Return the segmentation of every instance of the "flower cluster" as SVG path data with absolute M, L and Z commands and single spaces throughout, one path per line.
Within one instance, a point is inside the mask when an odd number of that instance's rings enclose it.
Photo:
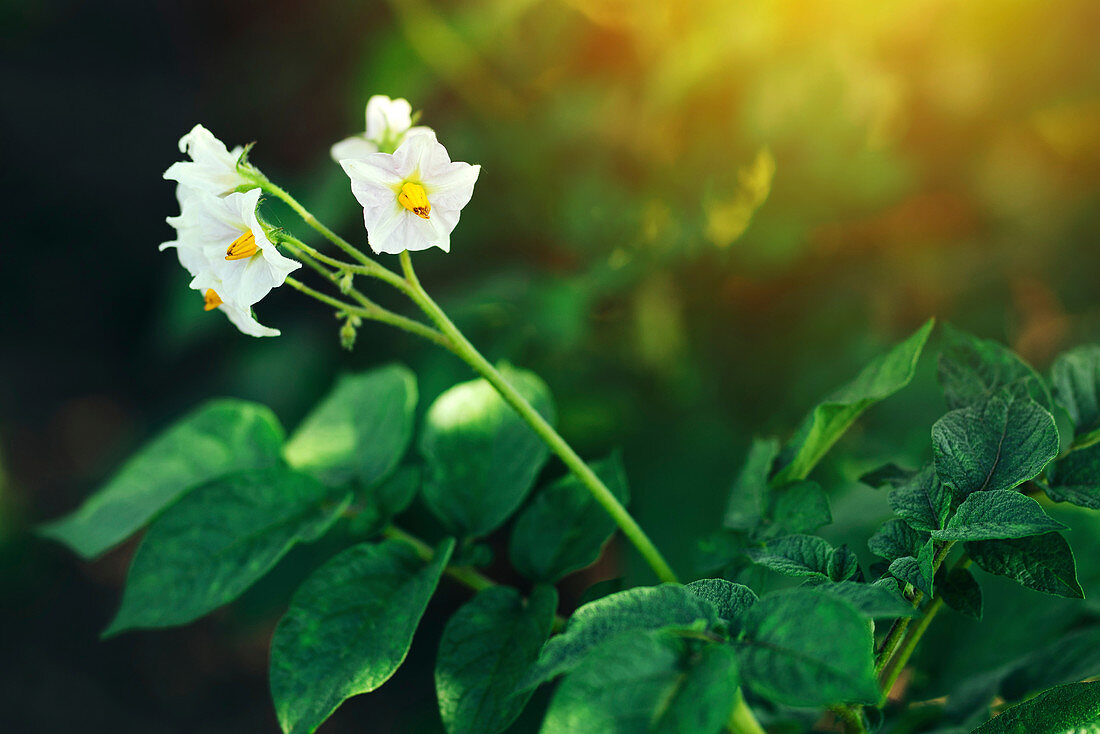
M 267 180 L 245 161 L 243 148 L 229 149 L 200 124 L 180 140 L 180 150 L 191 159 L 174 163 L 163 176 L 176 182 L 181 214 L 166 221 L 176 230 L 177 239 L 162 244 L 160 249 L 175 248 L 181 264 L 192 274 L 191 287 L 203 294 L 206 310 L 222 310 L 241 331 L 252 336 L 275 336 L 280 332 L 262 325 L 252 315 L 252 307 L 302 264 L 281 254 L 257 214 L 259 199 Z M 451 234 L 458 222 L 461 210 L 469 201 L 481 167 L 453 161 L 430 127 L 417 126 L 408 100 L 372 96 L 366 107 L 366 131 L 333 145 L 330 153 L 350 177 L 352 193 L 363 208 L 368 242 L 374 252 L 393 254 L 437 247 L 449 253 Z M 275 187 L 268 187 L 278 195 L 287 196 Z

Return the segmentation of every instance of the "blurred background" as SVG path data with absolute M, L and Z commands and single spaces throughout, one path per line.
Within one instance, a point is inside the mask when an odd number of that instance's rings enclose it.
M 372 93 L 407 97 L 457 159 L 483 164 L 483 172 L 447 256 L 435 250 L 415 257 L 422 280 L 487 355 L 538 371 L 555 393 L 562 432 L 587 457 L 623 449 L 638 518 L 685 576 L 692 574 L 697 541 L 716 528 L 731 480 L 753 433 L 786 436 L 813 402 L 932 315 L 1012 345 L 1042 370 L 1062 348 L 1100 339 L 1100 6 L 1093 0 L 695 0 L 461 0 L 201 2 L 6 0 L 0 6 L 0 79 L 4 284 L 0 298 L 0 729 L 13 732 L 275 732 L 266 683 L 266 644 L 291 586 L 334 549 L 302 548 L 237 604 L 187 628 L 98 640 L 116 605 L 133 543 L 90 565 L 31 535 L 33 525 L 72 509 L 151 434 L 207 397 L 227 395 L 267 402 L 290 429 L 340 373 L 401 360 L 420 376 L 422 404 L 467 374 L 462 364 L 402 334 L 367 324 L 353 354 L 340 350 L 332 312 L 284 287 L 260 304 L 260 320 L 283 331 L 281 339 L 251 340 L 203 309 L 174 256 L 156 251 L 178 206 L 162 170 L 177 159 L 177 138 L 200 121 L 230 145 L 258 141 L 251 160 L 334 228 L 365 246 L 359 211 L 328 145 L 363 128 L 363 105 Z M 880 458 L 914 465 L 928 457 L 928 427 L 943 411 L 929 354 L 914 385 L 868 414 L 817 473 L 834 498 L 830 538 L 865 550 L 866 536 L 890 512 L 883 497 L 853 480 Z M 441 625 L 466 594 L 449 585 L 429 611 L 406 664 L 383 690 L 348 702 L 321 731 L 439 731 L 430 674 Z M 1034 641 L 1080 621 L 1081 608 L 985 577 L 988 629 Z M 563 611 L 600 580 L 651 581 L 630 551 L 614 544 L 601 564 L 565 581 Z M 954 614 L 941 631 L 973 646 L 933 663 L 957 676 L 997 663 L 1000 651 Z M 1100 591 L 1100 533 L 1088 516 L 1067 513 L 1085 587 Z M 542 702 L 538 697 L 515 730 L 528 731 Z M 282 223 L 321 245 L 287 213 Z M 489 572 L 509 581 L 505 562 Z

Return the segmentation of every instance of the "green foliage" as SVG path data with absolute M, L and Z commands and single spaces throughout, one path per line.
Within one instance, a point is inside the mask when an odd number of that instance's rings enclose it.
M 1046 734 L 1095 734 L 1100 731 L 1100 682 L 1074 683 L 1054 688 L 1039 695 L 1034 698 L 1010 708 L 975 730 L 971 734 L 1035 734 L 1039 732 Z
M 429 509 L 453 532 L 474 537 L 485 535 L 501 525 L 522 503 L 549 454 L 549 449 L 526 423 L 504 401 L 487 381 L 479 379 L 456 385 L 439 396 L 427 410 L 419 441 L 420 452 L 426 461 L 426 473 L 422 496 Z M 553 421 L 554 411 L 548 387 L 532 373 L 503 366 L 502 374 L 548 421 Z
M 821 537 L 806 535 L 790 535 L 770 541 L 762 548 L 748 549 L 747 554 L 753 562 L 783 575 L 806 578 L 827 579 L 841 581 L 851 577 L 858 571 L 854 558 L 846 548 L 834 548 Z
M 936 471 L 941 479 L 961 497 L 977 491 L 1009 490 L 1037 476 L 1058 453 L 1059 439 L 1053 416 L 1025 394 L 1005 389 L 967 407 L 954 410 L 936 422 L 932 430 Z
M 443 722 L 449 734 L 464 732 L 494 734 L 507 728 L 523 709 L 532 691 L 516 691 L 516 686 L 536 658 L 549 633 L 557 604 L 557 594 L 552 586 L 537 586 L 526 602 L 514 589 L 497 586 L 483 589 L 452 616 L 443 633 L 435 670 L 436 690 Z
M 587 653 L 599 645 L 623 634 L 668 628 L 681 629 L 706 628 L 718 622 L 718 614 L 713 604 L 679 584 L 665 584 L 654 587 L 639 587 L 606 596 L 577 609 L 570 618 L 564 632 L 550 640 L 543 649 L 535 665 L 531 668 L 522 685 L 528 687 L 549 679 L 576 667 Z
M 768 534 L 808 533 L 832 522 L 832 516 L 827 496 L 819 484 L 808 479 L 781 488 L 773 490 L 771 508 L 769 514 L 770 526 L 766 529 Z
M 959 612 L 980 621 L 982 617 L 982 597 L 981 588 L 969 570 L 962 568 L 955 568 L 945 574 L 937 586 L 945 604 Z
M 721 645 L 694 646 L 670 632 L 650 631 L 635 636 L 619 637 L 594 651 L 565 678 L 552 700 L 542 730 L 542 734 L 572 734 L 583 731 L 623 734 L 716 734 L 722 730 L 735 704 L 738 684 L 737 656 L 731 648 Z
M 874 702 L 880 694 L 873 672 L 873 642 L 871 632 L 862 614 L 851 604 L 836 596 L 809 587 L 777 592 L 763 596 L 748 612 L 740 652 L 742 677 L 754 692 L 775 701 L 792 706 L 818 706 L 841 702 Z
M 361 489 L 355 493 L 355 507 L 358 513 L 351 520 L 352 529 L 355 534 L 365 536 L 376 535 L 396 516 L 408 508 L 414 500 L 421 485 L 421 470 L 417 467 L 400 467 L 389 477 L 381 482 Z
M 966 543 L 966 551 L 976 564 L 987 572 L 1008 577 L 1028 588 L 1045 593 L 1069 597 L 1083 598 L 1084 594 L 1078 581 L 1073 554 L 1061 533 L 1051 532 L 1042 535 L 1013 539 L 972 542 Z
M 938 540 L 971 541 L 1024 538 L 1064 529 L 1065 525 L 1049 517 L 1035 500 L 1015 491 L 1003 490 L 991 490 L 972 494 L 961 504 L 944 529 L 932 531 L 932 537 Z
M 868 547 L 872 552 L 888 561 L 892 561 L 905 556 L 917 556 L 928 541 L 930 537 L 928 533 L 915 530 L 907 523 L 901 520 L 892 519 L 884 523 L 868 541 Z
M 1052 368 L 1052 378 L 1055 399 L 1067 412 L 1072 420 L 1075 436 L 1083 436 L 1100 429 L 1100 345 L 1087 345 L 1069 351 L 1059 356 Z
M 937 530 L 943 527 L 952 510 L 952 494 L 940 480 L 933 467 L 927 467 L 913 477 L 889 492 L 889 501 L 894 512 L 916 530 L 927 531 Z
M 884 355 L 873 361 L 851 382 L 840 388 L 816 406 L 784 450 L 784 455 L 790 457 L 789 461 L 779 473 L 776 479 L 781 482 L 805 478 L 832 446 L 867 408 L 893 394 L 908 384 L 914 375 L 917 361 L 931 332 L 934 322 L 930 319 L 916 333 Z
M 897 558 L 890 563 L 888 571 L 891 575 L 921 591 L 928 597 L 932 596 L 934 578 L 933 557 L 935 553 L 935 546 L 933 541 L 929 540 L 921 546 L 916 556 L 906 556 Z
M 991 397 L 1007 388 L 1022 388 L 1046 409 L 1052 407 L 1049 391 L 1037 372 L 1010 350 L 995 341 L 980 339 L 948 325 L 944 326 L 945 345 L 939 360 L 939 377 L 948 405 L 951 410 L 986 403 Z
M 758 526 L 765 515 L 769 498 L 769 481 L 774 461 L 779 456 L 780 446 L 778 440 L 771 438 L 764 439 L 756 438 L 753 442 L 739 474 L 732 487 L 723 522 L 724 526 L 731 529 L 745 531 L 753 529 Z
M 531 504 L 518 516 L 512 532 L 509 548 L 510 559 L 517 570 L 534 581 L 553 582 L 596 561 L 604 544 L 615 531 L 615 523 L 595 500 L 589 490 L 571 473 L 538 492 Z M 616 455 L 606 460 L 592 463 L 592 469 L 625 507 L 629 500 L 629 489 L 620 456 Z
M 1045 487 L 1047 495 L 1052 499 L 1059 502 L 1067 502 L 1091 509 L 1100 509 L 1100 444 L 1094 444 L 1088 447 L 1072 451 L 1052 465 L 1048 471 L 1048 481 Z
M 337 485 L 354 480 L 368 487 L 392 473 L 406 451 L 411 440 L 418 394 L 415 375 L 402 365 L 391 365 L 363 373 L 342 378 L 324 400 L 305 418 L 286 443 L 286 459 L 292 466 L 315 475 L 327 483 Z
M 421 559 L 410 546 L 396 539 L 351 547 L 318 569 L 296 592 L 289 609 L 276 628 L 271 645 L 270 682 L 279 723 L 286 734 L 312 733 L 346 698 L 377 689 L 399 668 L 408 651 L 415 631 L 453 550 L 453 540 L 443 541 L 429 562 Z
M 862 614 L 869 619 L 884 619 L 916 616 L 917 612 L 910 603 L 899 595 L 896 583 L 887 577 L 873 584 L 847 581 L 822 583 L 813 587 L 815 590 L 834 595 L 847 601 Z
M 689 583 L 684 588 L 691 593 L 713 605 L 719 617 L 731 625 L 730 633 L 735 634 L 738 629 L 740 620 L 744 618 L 747 611 L 758 599 L 757 595 L 749 587 L 722 579 L 702 579 Z
M 237 597 L 263 575 L 297 542 L 313 540 L 323 534 L 351 500 L 346 492 L 334 492 L 307 475 L 281 468 L 229 475 L 195 489 L 161 515 L 150 527 L 133 558 L 119 613 L 104 635 L 112 635 L 130 628 L 164 627 L 188 623 Z
M 217 400 L 205 404 L 174 424 L 139 450 L 105 486 L 86 500 L 78 510 L 41 528 L 42 534 L 65 543 L 84 558 L 94 558 L 128 537 L 189 490 L 212 479 L 240 470 L 273 466 L 281 461 L 283 430 L 274 415 L 264 406 L 237 400 Z

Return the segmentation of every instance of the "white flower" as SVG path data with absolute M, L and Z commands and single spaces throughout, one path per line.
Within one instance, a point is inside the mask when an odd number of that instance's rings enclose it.
M 411 104 L 404 98 L 392 99 L 384 95 L 374 95 L 368 101 L 365 112 L 366 122 L 365 132 L 345 139 L 332 146 L 331 155 L 336 162 L 349 159 L 362 159 L 373 153 L 380 152 L 393 152 L 403 141 L 407 134 L 426 131 L 430 129 L 422 126 L 413 127 Z
M 180 263 L 193 275 L 190 287 L 203 293 L 207 310 L 221 309 L 242 332 L 255 336 L 276 336 L 278 331 L 261 325 L 251 316 L 251 307 L 284 281 L 289 273 L 302 265 L 282 255 L 268 238 L 256 215 L 256 209 L 261 191 L 257 188 L 243 193 L 232 193 L 220 198 L 207 192 L 180 186 L 176 193 L 181 205 L 181 214 L 166 221 L 177 230 L 177 240 L 162 243 L 160 250 L 175 246 Z
M 173 164 L 165 171 L 163 178 L 176 181 L 182 186 L 205 191 L 217 196 L 223 196 L 250 182 L 238 172 L 237 163 L 243 151 L 242 146 L 237 146 L 231 151 L 208 130 L 201 125 L 196 125 L 192 130 L 181 138 L 179 142 L 180 153 L 185 153 L 190 157 L 191 161 L 180 161 Z
M 437 247 L 449 253 L 450 234 L 458 223 L 461 209 L 469 202 L 481 166 L 451 161 L 445 147 L 438 142 L 432 131 L 407 136 L 394 154 L 375 153 L 358 160 L 342 160 L 341 164 L 350 179 L 353 193 L 364 209 L 364 220 L 370 246 L 375 253 L 397 254 L 405 250 L 414 251 Z

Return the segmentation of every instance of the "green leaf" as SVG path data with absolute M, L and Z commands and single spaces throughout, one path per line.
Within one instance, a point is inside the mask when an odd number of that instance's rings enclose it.
M 375 690 L 390 678 L 405 659 L 415 631 L 453 550 L 455 541 L 448 539 L 437 548 L 430 562 L 421 560 L 410 546 L 399 540 L 360 544 L 347 549 L 314 572 L 296 592 L 289 609 L 276 628 L 271 645 L 270 682 L 278 719 L 284 732 L 291 734 L 311 733 L 348 697 Z
M 1054 688 L 1006 710 L 985 724 L 974 730 L 972 734 L 1064 734 L 1100 734 L 1100 682 L 1075 683 Z
M 784 590 L 765 595 L 749 610 L 745 625 L 745 636 L 739 646 L 742 676 L 755 693 L 776 702 L 793 706 L 821 706 L 844 702 L 870 703 L 878 700 L 879 692 L 873 669 L 873 642 L 871 630 L 863 616 L 851 603 L 813 587 Z
M 1047 495 L 1053 500 L 1060 502 L 1067 502 L 1092 509 L 1100 509 L 1100 444 L 1095 444 L 1086 448 L 1073 451 L 1052 465 L 1048 471 L 1048 484 L 1045 488 Z
M 879 490 L 884 487 L 897 487 L 909 482 L 919 472 L 901 467 L 894 463 L 888 463 L 860 476 L 859 481 Z
M 966 552 L 978 566 L 990 573 L 1008 577 L 1028 588 L 1045 593 L 1072 598 L 1083 598 L 1084 594 L 1078 582 L 1073 555 L 1067 542 L 1060 533 L 1054 532 L 1042 535 L 1011 540 L 993 540 L 966 543 Z
M 1048 411 L 1053 403 L 1044 382 L 1037 372 L 1006 347 L 996 341 L 980 339 L 948 325 L 944 327 L 945 346 L 939 360 L 939 379 L 950 409 L 956 409 L 983 403 L 1004 388 L 1022 388 Z
M 1082 436 L 1100 428 L 1100 345 L 1088 345 L 1076 348 L 1059 356 L 1052 367 L 1052 378 L 1055 400 L 1064 407 L 1073 422 L 1075 435 Z
M 535 587 L 529 600 L 524 600 L 516 590 L 498 585 L 482 590 L 452 616 L 443 631 L 435 671 L 435 684 L 442 720 L 448 733 L 494 734 L 507 728 L 522 711 L 532 691 L 515 692 L 516 686 L 530 665 L 534 663 L 549 634 L 557 605 L 557 593 L 552 586 L 540 585 Z
M 352 518 L 351 528 L 354 535 L 367 537 L 375 535 L 382 531 L 394 517 L 408 508 L 415 498 L 421 484 L 421 473 L 418 467 L 400 467 L 390 477 L 379 483 L 363 488 L 355 493 L 355 502 L 360 512 Z
M 763 548 L 752 548 L 745 552 L 754 563 L 786 576 L 809 578 L 829 578 L 829 563 L 833 553 L 833 549 L 828 542 L 818 536 L 802 535 L 791 535 L 769 541 Z
M 549 640 L 521 685 L 526 689 L 573 668 L 595 647 L 619 635 L 666 628 L 691 629 L 715 624 L 718 620 L 718 614 L 713 604 L 678 584 L 664 584 L 654 587 L 637 587 L 603 597 L 577 609 L 570 618 L 564 631 Z
M 735 634 L 740 628 L 740 622 L 749 609 L 757 600 L 757 595 L 747 586 L 731 582 L 724 579 L 712 578 L 697 580 L 686 585 L 685 589 L 696 596 L 712 604 L 720 618 L 735 625 L 730 634 Z
M 512 532 L 509 553 L 513 565 L 521 574 L 535 581 L 552 583 L 563 576 L 592 564 L 599 558 L 603 544 L 612 536 L 617 525 L 595 500 L 586 486 L 571 473 L 538 492 L 529 506 L 518 516 Z M 593 470 L 624 506 L 629 502 L 629 493 L 626 476 L 619 456 L 615 455 L 608 459 L 591 465 Z
M 844 581 L 860 575 L 860 570 L 856 554 L 846 545 L 841 545 L 831 552 L 827 566 L 827 574 L 830 580 L 837 582 Z
M 604 732 L 620 734 L 719 734 L 735 706 L 738 684 L 736 653 L 726 645 L 709 644 L 694 652 L 689 644 L 669 633 L 650 632 L 642 635 L 619 638 L 596 650 L 565 678 L 552 699 L 540 734 L 574 734 L 578 732 Z
M 426 476 L 422 496 L 429 509 L 453 532 L 475 537 L 487 534 L 503 523 L 522 503 L 549 454 L 549 448 L 498 394 L 487 381 L 480 379 L 455 385 L 436 399 L 427 412 L 419 441 L 420 451 L 426 461 Z M 548 387 L 533 373 L 502 366 L 501 371 L 505 379 L 549 421 L 553 422 L 554 411 Z
M 952 495 L 950 491 L 940 480 L 933 467 L 929 466 L 920 472 L 911 480 L 890 491 L 888 498 L 892 508 L 897 515 L 903 518 L 915 529 L 925 531 L 941 529 L 951 513 Z
M 274 466 L 281 462 L 283 430 L 270 410 L 259 404 L 234 400 L 219 400 L 206 403 L 174 424 L 138 451 L 105 486 L 85 501 L 79 509 L 65 517 L 42 526 L 41 534 L 66 544 L 83 557 L 91 559 L 121 542 L 189 490 L 212 479 L 241 470 Z
M 356 479 L 367 486 L 387 477 L 401 460 L 411 440 L 418 394 L 415 375 L 402 365 L 389 365 L 360 374 L 342 377 L 329 394 L 305 419 L 287 442 L 286 457 L 292 466 L 313 474 L 332 485 L 340 485 Z
M 811 532 L 833 521 L 827 497 L 823 489 L 815 482 L 806 480 L 772 491 L 772 504 L 768 514 L 775 530 L 783 534 Z
M 784 455 L 792 457 L 787 465 L 780 471 L 775 480 L 777 484 L 806 478 L 812 469 L 860 415 L 872 405 L 892 395 L 907 385 L 914 375 L 917 362 L 934 324 L 930 319 L 910 337 L 887 353 L 873 360 L 855 379 L 832 394 L 816 406 L 784 450 Z
M 909 584 L 922 592 L 928 597 L 932 597 L 934 580 L 933 561 L 935 550 L 933 541 L 929 540 L 921 548 L 916 557 L 907 556 L 896 559 L 890 563 L 889 573 L 900 580 Z
M 816 590 L 821 591 L 844 599 L 866 617 L 872 619 L 882 619 L 902 617 L 913 617 L 918 615 L 917 610 L 898 593 L 896 582 L 891 579 L 883 579 L 893 586 L 892 590 L 880 581 L 873 584 L 860 583 L 852 581 L 830 582 L 812 586 Z
M 891 561 L 907 556 L 916 556 L 929 539 L 929 533 L 915 530 L 909 524 L 901 520 L 893 519 L 886 521 L 883 525 L 868 541 L 868 547 L 874 554 Z
M 188 493 L 152 524 L 134 555 L 118 615 L 103 635 L 108 636 L 131 628 L 155 628 L 185 624 L 236 598 L 267 572 L 296 542 L 313 540 L 323 534 L 351 500 L 345 492 L 335 492 L 309 476 L 281 468 L 240 473 L 217 479 Z
M 1058 453 L 1059 439 L 1053 416 L 1041 406 L 1029 398 L 1005 391 L 994 395 L 984 402 L 950 412 L 934 424 L 932 432 L 936 471 L 940 478 L 961 497 L 980 490 L 1009 490 L 1037 476 Z
M 980 621 L 982 617 L 982 593 L 980 587 L 969 570 L 962 568 L 955 568 L 944 574 L 937 587 L 946 605 L 959 612 Z
M 937 540 L 972 541 L 1019 538 L 1033 536 L 1064 529 L 1065 525 L 1049 517 L 1034 499 L 1013 490 L 992 490 L 972 494 L 961 504 L 944 529 L 932 531 L 932 537 Z
M 1001 685 L 1000 693 L 1008 701 L 1019 700 L 1035 692 L 1057 685 L 1075 682 L 1100 676 L 1100 630 L 1094 627 L 1073 632 L 1024 656 L 1006 676 Z
M 780 450 L 779 442 L 773 438 L 754 438 L 742 469 L 732 487 L 723 523 L 726 528 L 745 531 L 754 529 L 761 521 L 769 502 L 769 482 L 772 466 Z

